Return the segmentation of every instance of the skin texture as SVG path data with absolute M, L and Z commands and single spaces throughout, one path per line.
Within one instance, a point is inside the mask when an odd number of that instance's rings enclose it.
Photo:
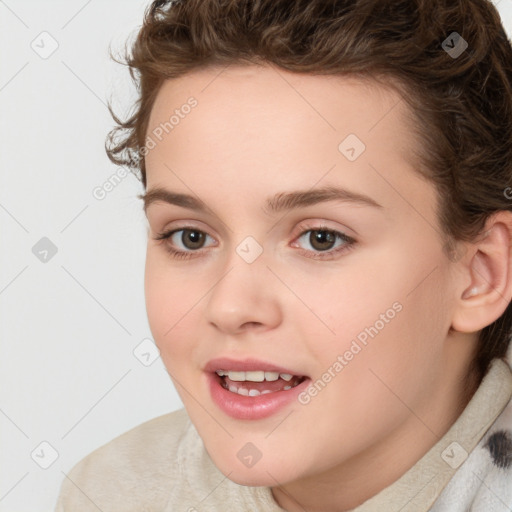
M 465 244 L 461 259 L 449 259 L 444 251 L 435 211 L 437 196 L 434 186 L 420 178 L 412 166 L 409 150 L 417 143 L 410 129 L 406 106 L 397 94 L 378 85 L 353 78 L 297 75 L 269 66 L 230 67 L 202 69 L 163 84 L 150 114 L 149 135 L 192 95 L 199 103 L 146 154 L 147 190 L 157 186 L 198 197 L 210 208 L 206 214 L 159 201 L 147 206 L 148 240 L 145 279 L 146 304 L 150 327 L 164 363 L 215 465 L 232 480 L 243 485 L 272 487 L 274 497 L 285 510 L 340 511 L 357 506 L 397 479 L 429 450 L 457 419 L 479 383 L 463 384 L 476 345 L 477 331 L 501 316 L 510 298 L 510 215 L 502 211 L 488 223 L 489 235 L 476 244 Z M 231 419 L 212 402 L 203 369 L 210 358 L 221 357 L 265 359 L 317 380 L 351 345 L 352 340 L 398 302 L 402 308 L 306 406 L 295 402 L 268 418 L 254 421 Z M 262 210 L 266 198 L 277 193 L 310 189 L 329 185 L 344 187 L 375 199 L 383 208 L 331 201 L 270 215 Z M 305 231 L 322 227 L 346 234 L 357 241 L 348 249 L 324 259 Z M 182 243 L 181 232 L 166 240 L 154 240 L 160 232 L 192 226 L 208 235 L 190 259 L 174 259 L 165 248 L 194 252 Z M 367 149 L 352 163 L 337 148 L 348 134 L 356 134 Z M 249 235 L 260 244 L 264 252 L 250 265 L 237 254 L 236 247 Z M 249 441 L 263 454 L 251 469 L 242 464 L 236 453 Z M 331 253 L 346 243 L 339 238 L 328 249 Z M 463 294 L 473 287 L 478 291 L 467 299 Z

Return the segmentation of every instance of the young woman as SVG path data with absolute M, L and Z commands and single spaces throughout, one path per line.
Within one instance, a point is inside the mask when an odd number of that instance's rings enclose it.
M 484 0 L 309 1 L 186 0 L 153 2 L 127 59 L 141 94 L 134 113 L 111 133 L 106 146 L 112 161 L 129 165 L 141 173 L 148 234 L 145 286 L 147 311 L 152 334 L 185 407 L 140 425 L 93 452 L 74 467 L 63 482 L 57 511 L 275 511 L 498 512 L 512 508 L 512 373 L 505 359 L 511 329 L 512 265 L 512 49 L 493 4 Z

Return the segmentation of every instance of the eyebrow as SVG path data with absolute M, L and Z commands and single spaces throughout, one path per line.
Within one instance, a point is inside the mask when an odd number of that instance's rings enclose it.
M 377 208 L 382 208 L 384 207 L 369 196 L 342 188 L 331 186 L 321 188 L 313 189 L 303 191 L 283 192 L 277 194 L 267 199 L 263 208 L 264 213 L 268 215 L 330 201 L 335 201 L 353 203 L 365 206 L 369 206 Z M 203 201 L 193 196 L 187 194 L 177 193 L 160 187 L 156 187 L 149 190 L 144 194 L 139 194 L 138 197 L 143 200 L 145 214 L 150 205 L 158 201 L 205 213 L 209 210 Z

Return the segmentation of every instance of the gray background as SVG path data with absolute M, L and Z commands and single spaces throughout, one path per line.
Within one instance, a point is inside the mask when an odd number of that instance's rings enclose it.
M 2 454 L 0 469 L 0 511 L 53 511 L 63 475 L 81 458 L 118 435 L 147 420 L 183 406 L 154 347 L 146 317 L 143 283 L 146 236 L 146 223 L 137 194 L 143 192 L 142 184 L 131 174 L 125 176 L 115 188 L 102 196 L 93 192 L 120 170 L 107 159 L 103 147 L 106 134 L 113 124 L 105 104 L 111 95 L 118 114 L 126 113 L 135 95 L 126 69 L 108 59 L 109 43 L 117 50 L 142 22 L 142 14 L 149 1 L 93 0 L 54 1 L 0 0 L 0 38 L 2 61 L 0 68 L 0 165 L 2 184 L 0 191 L 0 226 L 2 249 L 0 253 L 0 341 L 0 439 Z M 512 35 L 512 0 L 496 0 L 506 28 Z

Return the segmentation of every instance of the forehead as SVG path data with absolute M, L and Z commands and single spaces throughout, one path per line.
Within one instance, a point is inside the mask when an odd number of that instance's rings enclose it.
M 224 144 L 228 138 L 239 143 L 242 134 L 247 144 L 260 141 L 265 143 L 265 151 L 270 151 L 285 140 L 303 143 L 314 137 L 316 143 L 320 137 L 330 145 L 350 134 L 355 134 L 365 143 L 371 143 L 372 135 L 379 135 L 379 141 L 387 143 L 404 158 L 410 158 L 412 145 L 418 143 L 412 135 L 413 115 L 401 97 L 391 86 L 385 86 L 370 78 L 343 76 L 299 74 L 286 71 L 271 65 L 245 66 L 231 64 L 225 67 L 214 66 L 194 71 L 175 79 L 164 81 L 157 95 L 150 114 L 147 133 L 159 142 L 161 137 L 179 144 L 180 138 L 190 137 L 192 130 L 196 139 L 205 144 Z M 272 136 L 274 144 L 268 145 L 270 137 L 265 140 L 265 132 Z M 188 103 L 195 101 L 196 106 L 191 110 Z
M 236 113 L 241 117 L 249 115 L 259 121 L 267 119 L 278 120 L 278 114 L 286 110 L 291 123 L 297 120 L 307 122 L 322 121 L 323 127 L 332 131 L 349 128 L 363 132 L 374 128 L 393 109 L 395 114 L 387 121 L 408 121 L 410 113 L 405 104 L 392 86 L 393 81 L 379 82 L 370 77 L 319 75 L 293 73 L 269 64 L 244 66 L 232 64 L 224 67 L 213 66 L 193 71 L 175 79 L 165 80 L 158 93 L 151 112 L 148 129 L 168 120 L 170 112 L 185 104 L 188 98 L 194 97 L 199 101 L 202 119 L 207 119 L 208 115 L 218 115 L 221 108 L 225 117 L 230 114 L 233 122 Z
M 239 181 L 246 185 L 237 191 L 251 196 L 260 190 L 267 197 L 269 186 L 277 190 L 285 190 L 292 185 L 296 188 L 308 188 L 328 174 L 331 180 L 353 189 L 372 191 L 375 197 L 385 195 L 391 201 L 399 195 L 413 197 L 424 192 L 425 183 L 411 170 L 412 150 L 418 145 L 411 129 L 412 115 L 406 103 L 392 87 L 386 87 L 375 81 L 348 76 L 337 76 L 297 74 L 270 66 L 231 66 L 205 68 L 164 82 L 153 105 L 146 134 L 155 144 L 146 157 L 148 189 L 153 185 L 177 185 L 181 188 L 213 192 L 220 196 L 219 183 L 229 184 L 232 191 Z M 362 154 L 354 162 L 347 159 L 340 148 L 347 139 Z

